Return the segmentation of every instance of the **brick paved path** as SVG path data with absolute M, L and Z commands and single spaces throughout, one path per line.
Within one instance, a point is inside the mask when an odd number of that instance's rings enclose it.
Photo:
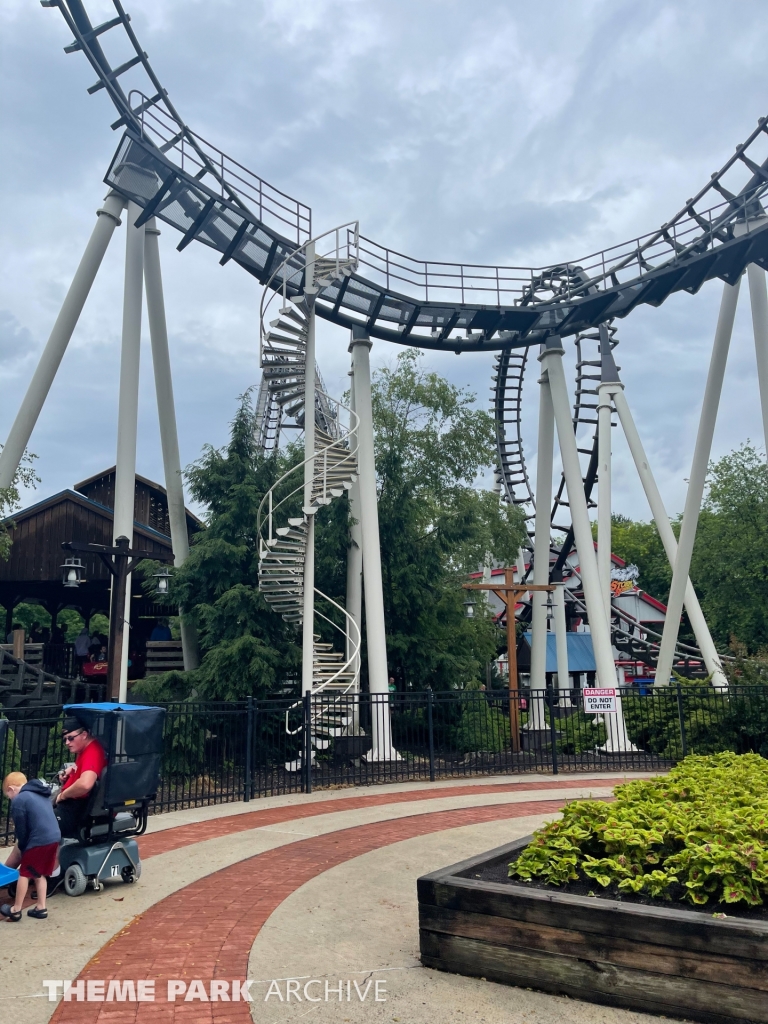
M 568 789 L 589 790 L 590 784 L 597 788 L 612 788 L 625 782 L 625 778 L 544 780 L 509 784 L 477 784 L 384 793 L 367 793 L 359 796 L 325 800 L 301 805 L 294 804 L 257 810 L 184 825 L 147 835 L 140 839 L 140 854 L 143 859 L 201 841 L 252 829 L 304 818 L 377 806 L 471 795 Z
M 245 860 L 203 878 L 159 902 L 127 926 L 94 957 L 79 977 L 85 980 L 156 979 L 156 1001 L 144 1003 L 60 1002 L 51 1020 L 56 1024 L 177 1024 L 252 1024 L 248 1002 L 166 1002 L 165 997 L 167 979 L 245 980 L 251 948 L 263 924 L 286 897 L 310 879 L 332 867 L 376 849 L 408 839 L 466 825 L 556 812 L 563 804 L 561 799 L 529 801 L 440 811 L 362 825 L 295 842 Z M 413 793 L 372 795 L 255 812 L 169 830 L 145 838 L 144 843 L 154 839 L 153 854 L 171 848 L 174 838 L 183 845 L 208 835 L 207 827 L 219 826 L 216 835 L 278 821 L 380 803 L 419 798 Z M 535 789 L 560 788 L 559 783 L 535 783 Z M 454 791 L 430 792 L 432 798 L 455 795 Z M 621 780 L 599 780 L 601 787 Z

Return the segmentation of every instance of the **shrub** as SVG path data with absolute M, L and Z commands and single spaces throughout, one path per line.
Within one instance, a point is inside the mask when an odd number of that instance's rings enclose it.
M 510 876 L 561 886 L 573 881 L 591 879 L 604 888 L 614 885 L 622 892 L 648 895 L 655 898 L 687 900 L 694 904 L 719 903 L 761 905 L 768 896 L 768 761 L 755 754 L 739 755 L 729 752 L 715 755 L 686 757 L 665 777 L 636 781 L 617 787 L 615 804 L 582 799 L 565 807 L 562 819 L 544 827 L 509 869 Z
M 510 747 L 510 722 L 508 714 L 490 706 L 485 698 L 479 692 L 469 694 L 469 700 L 465 703 L 455 735 L 456 750 L 461 753 L 484 752 L 500 753 Z

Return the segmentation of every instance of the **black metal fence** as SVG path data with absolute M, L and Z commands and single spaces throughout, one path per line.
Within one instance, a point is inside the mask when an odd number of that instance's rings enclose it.
M 456 691 L 441 693 L 304 697 L 232 702 L 181 702 L 166 705 L 163 768 L 154 813 L 342 785 L 360 785 L 525 772 L 662 771 L 689 753 L 711 753 L 723 750 L 754 751 L 768 757 L 768 687 L 736 687 L 720 692 L 708 686 L 684 684 L 641 691 L 630 687 L 622 691 L 623 716 L 585 714 L 580 690 L 565 692 Z M 10 724 L 0 759 L 2 774 L 21 769 L 28 777 L 51 776 L 69 758 L 61 740 L 61 706 L 3 709 Z M 6 800 L 0 810 L 0 845 L 11 835 Z

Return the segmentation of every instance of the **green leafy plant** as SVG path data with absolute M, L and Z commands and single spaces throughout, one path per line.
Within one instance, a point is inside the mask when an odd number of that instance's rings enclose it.
M 614 884 L 620 892 L 648 895 L 655 898 L 685 900 L 697 905 L 724 903 L 754 906 L 763 904 L 768 896 L 768 761 L 757 755 L 727 752 L 709 756 L 692 755 L 683 760 L 667 776 L 631 782 L 617 788 L 615 804 L 583 799 L 567 805 L 560 820 L 550 823 L 536 833 L 531 843 L 509 867 L 510 876 L 559 886 L 589 878 L 605 889 Z
M 474 692 L 470 691 L 469 698 L 463 702 L 463 711 L 455 735 L 456 749 L 462 753 L 483 752 L 499 753 L 509 748 L 510 742 L 510 722 L 508 713 L 491 707 L 479 691 Z

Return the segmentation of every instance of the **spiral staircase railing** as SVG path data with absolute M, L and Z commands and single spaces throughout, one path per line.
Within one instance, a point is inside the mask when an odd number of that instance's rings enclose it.
M 304 624 L 304 569 L 308 539 L 309 517 L 350 490 L 357 480 L 358 418 L 355 412 L 319 388 L 316 368 L 312 400 L 307 395 L 307 345 L 315 289 L 354 273 L 356 266 L 356 225 L 344 225 L 299 247 L 316 253 L 319 242 L 331 235 L 335 244 L 322 255 L 315 255 L 301 267 L 303 292 L 289 295 L 289 282 L 295 282 L 296 253 L 289 254 L 272 274 L 282 282 L 276 291 L 268 280 L 260 307 L 261 360 L 264 387 L 281 412 L 305 426 L 308 414 L 314 417 L 315 450 L 279 477 L 264 495 L 257 513 L 257 532 L 259 540 L 259 588 L 268 605 L 296 628 Z M 323 694 L 323 700 L 311 703 L 310 732 L 312 756 L 353 726 L 354 714 L 350 711 L 348 696 L 359 691 L 360 631 L 353 617 L 337 602 L 315 587 L 313 593 L 341 616 L 345 628 L 318 608 L 313 614 L 344 637 L 344 655 L 314 633 L 312 655 L 312 696 Z M 302 704 L 299 700 L 286 709 L 285 726 L 288 735 L 297 735 L 305 727 L 290 728 L 290 714 Z M 270 311 L 279 296 L 283 301 L 276 317 L 270 320 Z M 285 764 L 288 771 L 300 770 L 302 758 Z M 311 485 L 307 493 L 305 469 L 311 468 Z M 351 246 L 347 229 L 353 227 Z

